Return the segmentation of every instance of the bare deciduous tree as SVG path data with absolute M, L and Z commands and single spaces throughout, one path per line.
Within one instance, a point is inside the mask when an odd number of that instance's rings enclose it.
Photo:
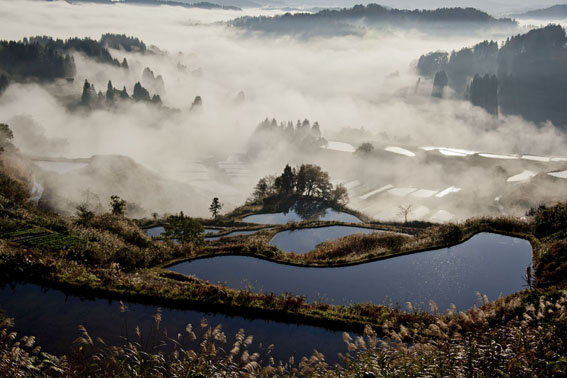
M 404 223 L 407 223 L 408 221 L 408 216 L 412 213 L 413 209 L 413 205 L 411 204 L 403 206 L 403 205 L 398 206 L 398 214 L 399 216 L 404 218 Z

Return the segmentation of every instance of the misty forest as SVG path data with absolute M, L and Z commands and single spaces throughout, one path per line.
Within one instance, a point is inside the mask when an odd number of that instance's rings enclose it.
M 0 377 L 566 377 L 567 368 L 567 3 L 556 0 L 393 0 L 360 4 L 345 0 L 210 0 L 0 0 Z

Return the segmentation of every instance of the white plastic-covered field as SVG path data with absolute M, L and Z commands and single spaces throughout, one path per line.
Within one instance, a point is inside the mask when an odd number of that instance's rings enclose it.
M 323 146 L 322 148 L 335 151 L 346 152 L 351 153 L 355 152 L 356 149 L 350 144 L 345 142 L 333 141 L 328 141 L 328 142 L 327 146 Z
M 404 148 L 394 146 L 390 146 L 383 149 L 386 151 L 401 155 L 407 156 L 410 157 L 415 157 L 416 155 L 415 153 L 411 151 Z
M 507 179 L 507 182 L 523 182 L 528 181 L 535 176 L 538 174 L 534 172 L 529 170 L 524 170 L 524 171 L 516 175 L 512 176 Z
M 548 173 L 549 176 L 553 176 L 554 177 L 563 179 L 567 179 L 567 170 L 563 170 L 565 171 L 552 172 Z

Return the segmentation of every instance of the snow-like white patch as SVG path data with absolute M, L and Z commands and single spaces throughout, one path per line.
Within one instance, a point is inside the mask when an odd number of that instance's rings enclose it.
M 406 188 L 395 188 L 388 190 L 388 193 L 392 194 L 392 195 L 400 197 L 404 197 L 418 190 L 419 189 L 408 187 L 404 187 Z
M 454 218 L 454 214 L 444 210 L 438 210 L 430 219 L 433 221 L 443 222 L 447 222 L 453 219 Z
M 464 149 L 448 148 L 446 148 L 446 150 L 467 155 L 473 155 L 478 153 L 480 151 L 476 151 Z
M 479 152 L 477 151 L 476 151 L 464 149 L 445 147 L 435 147 L 428 146 L 424 147 L 419 147 L 423 150 L 428 151 L 432 151 L 436 150 L 442 154 L 446 156 L 456 156 L 460 157 L 473 155 Z
M 387 190 L 393 188 L 393 185 L 387 184 L 389 185 L 384 186 L 380 188 L 367 193 L 359 197 L 360 199 L 365 200 L 377 194 Z
M 429 198 L 434 196 L 434 195 L 439 191 L 435 190 L 420 189 L 415 192 L 412 193 L 411 196 L 419 198 Z
M 550 162 L 551 160 L 551 158 L 547 157 L 532 155 L 522 155 L 521 159 L 535 161 L 546 162 Z
M 461 191 L 463 189 L 453 186 L 450 187 L 442 191 L 435 195 L 435 197 L 440 198 L 442 198 L 452 193 L 457 193 Z
M 328 142 L 327 146 L 322 146 L 322 148 L 335 151 L 347 152 L 352 153 L 356 150 L 351 144 L 343 142 L 335 141 L 328 141 Z
M 519 157 L 515 155 L 506 155 L 498 154 L 484 153 L 480 153 L 479 156 L 480 156 L 493 159 L 514 160 L 520 159 L 519 158 Z
M 467 154 L 448 149 L 439 149 L 438 151 L 442 154 L 446 156 L 461 157 L 469 156 Z
M 522 173 L 512 176 L 507 179 L 507 182 L 520 182 L 527 181 L 537 175 L 534 171 L 524 170 Z
M 561 157 L 555 157 L 550 159 L 552 160 L 550 161 L 557 162 L 563 162 L 567 161 L 567 158 Z
M 385 150 L 386 151 L 402 155 L 410 157 L 415 157 L 416 155 L 415 153 L 406 149 L 400 147 L 392 146 L 388 146 L 390 147 L 386 147 Z
M 548 175 L 559 178 L 566 179 L 567 179 L 567 170 L 563 171 L 555 172 L 552 172 L 548 173 Z

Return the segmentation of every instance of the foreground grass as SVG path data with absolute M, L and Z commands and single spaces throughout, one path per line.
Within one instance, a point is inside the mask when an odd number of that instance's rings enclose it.
M 137 337 L 117 346 L 110 346 L 92 336 L 83 328 L 74 353 L 64 357 L 57 357 L 42 353 L 35 347 L 33 337 L 18 338 L 10 331 L 11 321 L 5 320 L 0 323 L 0 373 L 4 377 L 36 376 L 71 377 L 87 376 L 100 377 L 294 377 L 298 376 L 329 377 L 563 377 L 567 372 L 567 290 L 548 289 L 547 291 L 532 291 L 528 295 L 506 298 L 467 312 L 435 317 L 435 321 L 419 328 L 387 325 L 385 338 L 380 338 L 371 326 L 366 326 L 363 336 L 353 338 L 345 333 L 343 337 L 349 352 L 341 358 L 341 363 L 329 365 L 322 354 L 315 351 L 311 357 L 304 357 L 299 360 L 275 361 L 270 355 L 273 346 L 268 346 L 263 353 L 249 352 L 254 336 L 246 336 L 244 329 L 238 332 L 232 345 L 228 345 L 221 326 L 211 326 L 205 323 L 196 326 L 190 325 L 172 337 L 160 332 L 161 313 L 154 314 L 155 326 L 149 338 L 138 333 Z

